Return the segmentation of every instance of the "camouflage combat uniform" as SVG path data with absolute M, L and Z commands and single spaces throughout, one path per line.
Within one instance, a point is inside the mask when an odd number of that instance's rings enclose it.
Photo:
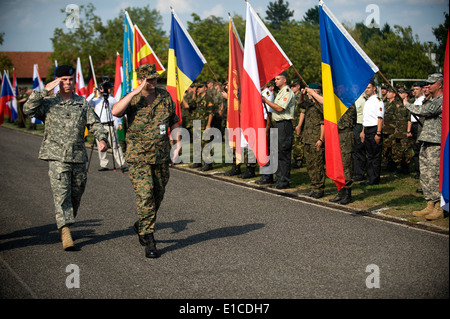
M 107 133 L 93 109 L 84 98 L 74 94 L 71 99 L 65 100 L 58 94 L 47 97 L 48 92 L 45 88 L 42 92 L 34 91 L 24 106 L 24 113 L 45 122 L 45 128 L 43 140 L 38 157 L 49 162 L 49 174 L 56 212 L 56 220 L 58 229 L 74 223 L 86 183 L 86 163 L 88 159 L 85 147 L 84 133 L 86 126 L 97 140 L 107 140 Z
M 126 160 L 129 166 L 129 176 L 135 192 L 137 211 L 139 218 L 139 235 L 153 234 L 156 220 L 156 215 L 164 196 L 166 185 L 169 179 L 170 149 L 169 128 L 180 121 L 175 112 L 176 107 L 169 93 L 165 90 L 156 88 L 155 93 L 156 97 L 152 104 L 149 104 L 141 93 L 134 96 L 127 110 L 128 123 Z
M 425 200 L 434 202 L 435 203 L 440 201 L 439 181 L 440 167 L 441 132 L 442 120 L 442 106 L 443 96 L 442 94 L 437 97 L 429 99 L 422 105 L 406 104 L 405 107 L 412 113 L 424 118 L 422 130 L 418 139 L 423 143 L 421 148 L 419 157 L 420 163 L 420 180 Z
M 345 181 L 346 182 L 344 188 L 351 188 L 353 184 L 353 160 L 352 156 L 354 143 L 354 136 L 353 129 L 356 123 L 356 108 L 354 103 L 344 114 L 338 121 L 338 129 L 339 139 L 343 164 L 344 173 Z
M 395 139 L 394 135 L 396 127 L 396 112 L 399 107 L 403 104 L 401 100 L 396 97 L 391 103 L 387 98 L 385 101 L 385 112 L 383 122 L 383 135 L 382 158 L 387 163 L 388 170 L 393 171 L 395 170 L 395 164 L 392 157 L 392 149 Z
M 409 166 L 413 157 L 413 146 L 414 140 L 407 137 L 408 125 L 409 120 L 410 122 L 411 115 L 410 110 L 409 112 L 401 102 L 397 107 L 394 118 L 395 124 L 395 130 L 393 135 L 392 144 L 392 159 L 395 164 L 400 165 L 401 173 L 409 173 Z
M 301 94 L 300 90 L 295 96 L 295 102 L 296 100 L 294 111 L 294 119 L 292 122 L 294 130 L 293 131 L 293 138 L 292 157 L 294 165 L 294 168 L 303 166 L 304 151 L 304 147 L 301 136 L 297 135 L 295 129 L 298 123 L 299 118 L 300 114 L 300 105 L 298 104 L 300 99 Z
M 324 147 L 321 147 L 317 152 L 315 144 L 320 139 L 321 127 L 324 123 L 323 113 L 319 111 L 313 100 L 309 99 L 307 95 L 305 94 L 303 102 L 300 107 L 302 113 L 305 113 L 304 124 L 304 128 L 302 131 L 302 137 L 304 145 L 304 155 L 306 162 L 307 171 L 310 178 L 310 190 L 318 193 L 323 194 L 325 187 L 325 158 Z

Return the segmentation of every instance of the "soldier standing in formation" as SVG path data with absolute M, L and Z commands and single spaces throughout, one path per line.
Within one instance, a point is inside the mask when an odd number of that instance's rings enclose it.
M 415 217 L 424 217 L 428 220 L 432 220 L 439 219 L 444 217 L 443 211 L 440 205 L 440 199 L 441 195 L 439 189 L 440 161 L 441 139 L 442 115 L 443 85 L 443 77 L 441 73 L 430 74 L 426 82 L 429 90 L 431 94 L 431 98 L 422 105 L 418 105 L 410 104 L 406 97 L 404 100 L 405 106 L 411 113 L 424 118 L 423 128 L 419 138 L 422 143 L 419 157 L 420 159 L 420 180 L 425 200 L 427 201 L 427 207 L 420 211 L 412 212 Z
M 112 112 L 113 116 L 122 117 L 126 112 L 129 124 L 127 132 L 127 148 L 126 157 L 129 167 L 129 175 L 136 197 L 137 212 L 139 219 L 134 225 L 134 229 L 138 234 L 140 244 L 145 246 L 145 256 L 150 259 L 159 257 L 154 237 L 154 229 L 158 210 L 164 197 L 165 189 L 169 179 L 170 151 L 171 147 L 168 132 L 179 127 L 179 119 L 176 113 L 176 107 L 169 93 L 165 90 L 156 87 L 158 75 L 154 64 L 146 64 L 136 68 L 139 86 L 115 104 Z
M 292 132 L 293 130 L 292 121 L 294 117 L 295 99 L 294 94 L 287 84 L 287 76 L 286 72 L 284 72 L 275 77 L 275 84 L 279 89 L 274 102 L 271 102 L 262 95 L 262 102 L 267 104 L 272 110 L 272 119 L 274 128 L 278 129 L 278 168 L 276 172 L 276 184 L 271 186 L 272 188 L 281 189 L 289 188 L 292 145 L 293 137 Z
M 310 178 L 310 191 L 306 195 L 317 199 L 324 196 L 325 182 L 325 165 L 324 138 L 324 127 L 323 106 L 315 103 L 323 103 L 323 98 L 320 94 L 320 86 L 315 83 L 310 83 L 307 88 L 302 89 L 302 95 L 300 99 L 300 108 L 301 112 L 296 130 L 297 135 L 302 135 L 304 146 L 304 153 L 307 171 Z M 302 126 L 304 123 L 304 128 L 302 133 Z
M 45 128 L 43 141 L 39 154 L 40 159 L 48 161 L 49 165 L 49 175 L 55 206 L 57 227 L 61 234 L 61 238 L 64 250 L 73 250 L 75 246 L 69 228 L 75 221 L 87 180 L 86 163 L 88 159 L 85 147 L 84 133 L 86 126 L 99 142 L 99 150 L 103 152 L 107 151 L 107 132 L 102 126 L 98 117 L 86 99 L 73 93 L 75 87 L 74 70 L 71 66 L 63 65 L 57 68 L 55 75 L 57 78 L 46 85 L 42 92 L 34 91 L 24 105 L 24 113 L 45 122 Z M 58 84 L 60 88 L 59 93 L 47 97 L 48 92 L 54 89 Z
M 351 194 L 353 183 L 353 174 L 354 168 L 352 155 L 354 144 L 354 135 L 353 131 L 356 121 L 356 108 L 354 103 L 342 116 L 337 123 L 343 166 L 345 182 L 344 186 L 333 199 L 330 199 L 330 202 L 338 202 L 339 204 L 346 205 L 352 201 L 352 194 Z
M 384 103 L 380 100 L 376 94 L 376 88 L 374 83 L 370 82 L 365 90 L 365 94 L 368 98 L 364 105 L 363 114 L 363 128 L 360 137 L 362 142 L 364 143 L 367 154 L 367 180 L 360 185 L 372 185 L 379 184 L 381 171 L 382 149 L 382 131 L 384 114 L 385 112 L 384 107 Z
M 300 135 L 297 135 L 295 129 L 297 122 L 296 122 L 300 115 L 300 108 L 299 103 L 301 95 L 301 88 L 300 83 L 297 79 L 291 83 L 290 87 L 295 95 L 295 104 L 293 124 L 294 129 L 293 130 L 293 138 L 292 161 L 292 167 L 294 169 L 303 167 L 303 159 L 304 155 L 303 148 L 303 143 Z
M 413 158 L 415 171 L 416 173 L 414 177 L 415 179 L 419 179 L 420 177 L 419 157 L 421 144 L 418 140 L 421 130 L 423 120 L 422 120 L 417 116 L 411 114 L 411 118 L 410 122 L 411 124 L 408 130 L 408 137 L 413 139 L 413 149 L 414 153 Z M 414 105 L 422 105 L 425 98 L 423 91 L 424 82 L 417 82 L 413 84 Z

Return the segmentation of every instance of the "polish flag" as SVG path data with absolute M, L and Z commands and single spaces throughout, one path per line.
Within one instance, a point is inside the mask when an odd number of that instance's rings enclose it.
M 122 67 L 119 53 L 117 52 L 115 73 L 114 92 L 114 98 L 118 101 L 121 99 L 122 95 L 122 89 L 123 75 L 123 71 Z
M 76 94 L 85 98 L 87 97 L 86 94 L 86 89 L 83 76 L 82 73 L 80 58 L 78 56 L 77 60 L 76 77 Z
M 255 155 L 260 166 L 267 164 L 269 159 L 267 149 L 267 142 L 261 94 L 261 88 L 276 76 L 291 66 L 292 64 L 286 55 L 248 2 L 247 3 L 245 44 L 242 81 L 241 110 L 240 124 L 244 136 Z

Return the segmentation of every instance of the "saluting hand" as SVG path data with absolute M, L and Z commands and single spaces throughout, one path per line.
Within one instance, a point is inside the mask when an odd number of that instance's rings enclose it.
M 54 88 L 60 84 L 61 78 L 56 78 L 56 79 L 48 83 L 47 84 L 45 87 L 46 90 L 49 91 L 53 90 Z

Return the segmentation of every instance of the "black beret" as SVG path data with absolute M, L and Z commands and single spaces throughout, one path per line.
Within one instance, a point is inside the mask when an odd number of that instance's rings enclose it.
M 55 75 L 56 77 L 71 76 L 74 74 L 74 68 L 68 65 L 60 65 L 62 66 L 58 66 L 55 72 Z

